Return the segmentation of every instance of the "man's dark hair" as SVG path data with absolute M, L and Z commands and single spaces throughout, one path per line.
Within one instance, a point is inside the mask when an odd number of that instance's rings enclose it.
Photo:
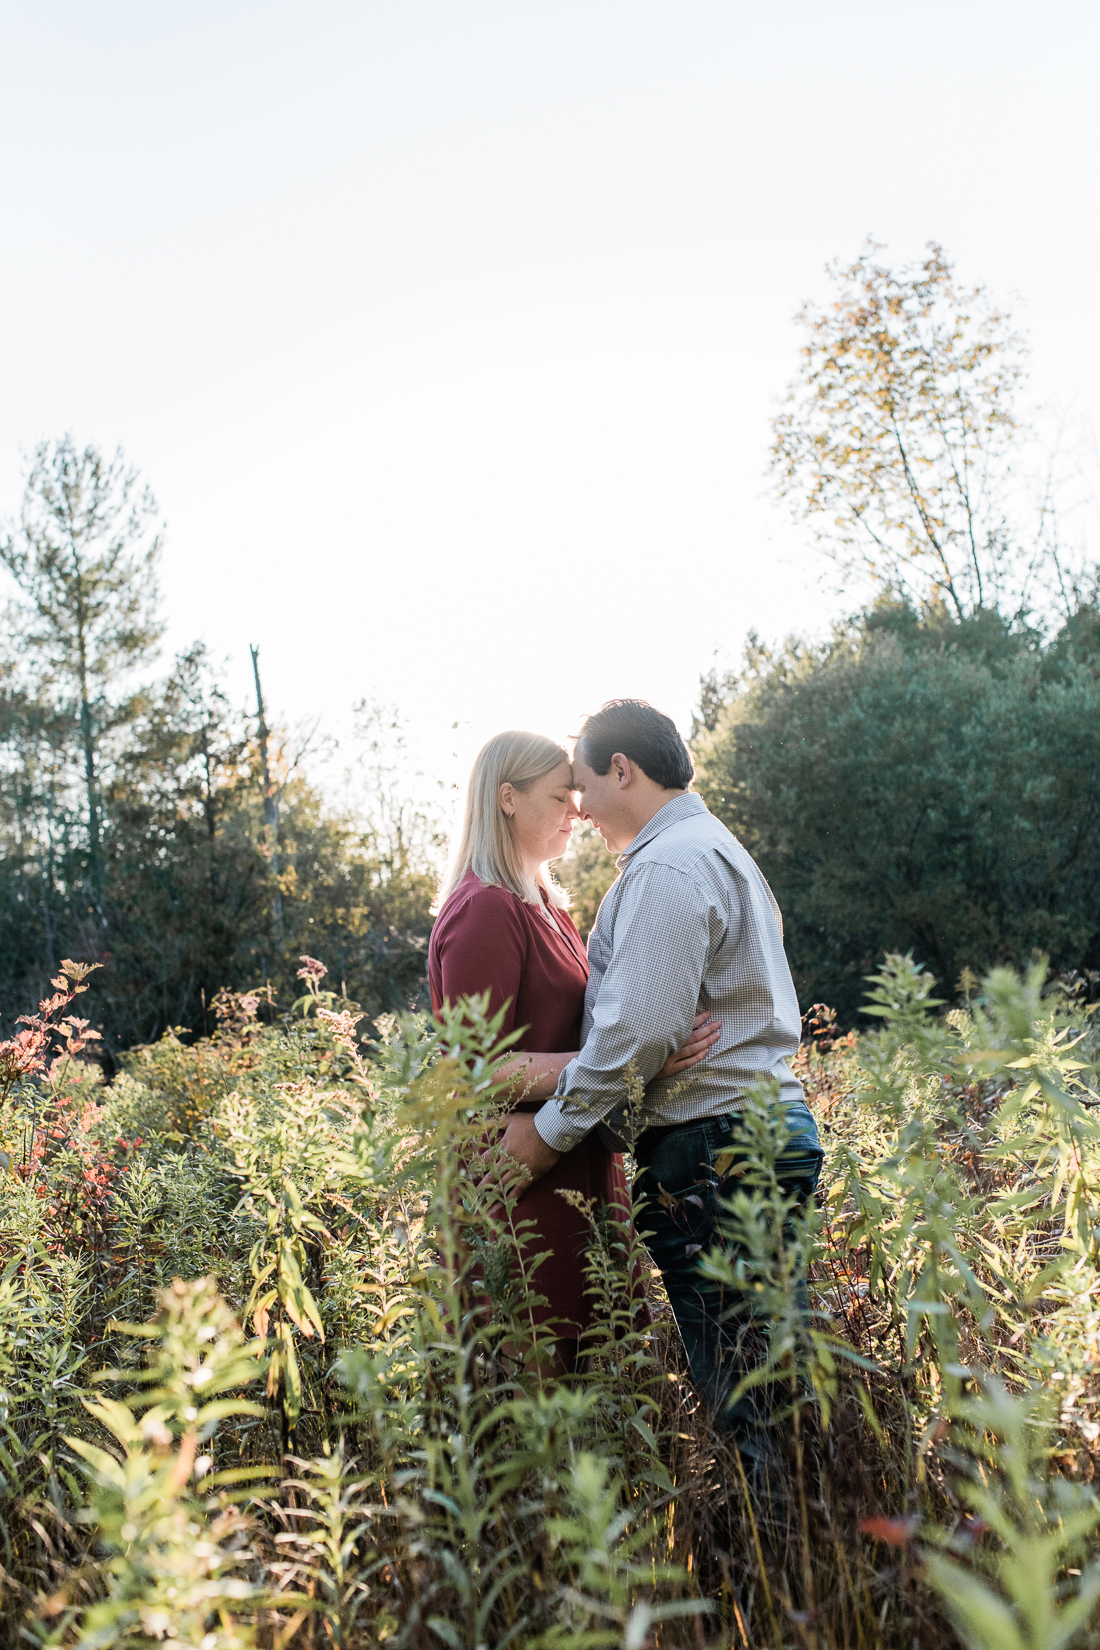
M 653 782 L 666 789 L 686 789 L 695 774 L 692 759 L 673 721 L 643 700 L 619 699 L 607 702 L 583 723 L 578 738 L 578 751 L 587 765 L 598 775 L 607 775 L 613 756 L 617 751 L 636 764 Z

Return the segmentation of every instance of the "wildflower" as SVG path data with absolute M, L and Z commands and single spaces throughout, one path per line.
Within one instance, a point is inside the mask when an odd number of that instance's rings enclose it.
M 321 1008 L 318 1012 L 318 1018 L 328 1024 L 336 1042 L 350 1051 L 355 1049 L 355 1027 L 364 1015 L 353 1015 L 346 1011 L 337 1013 Z

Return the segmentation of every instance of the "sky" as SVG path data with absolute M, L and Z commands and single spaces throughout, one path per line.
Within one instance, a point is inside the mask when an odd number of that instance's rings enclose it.
M 818 632 L 853 604 L 809 536 L 767 492 L 769 422 L 797 364 L 796 308 L 827 291 L 823 267 L 874 235 L 900 263 L 939 239 L 964 277 L 1011 301 L 1032 340 L 1035 396 L 1088 426 L 1100 403 L 1097 66 L 1100 10 L 1059 0 L 930 0 L 921 7 L 819 0 L 403 0 L 283 4 L 276 0 L 0 0 L 0 512 L 17 508 L 26 454 L 60 431 L 126 453 L 152 484 L 168 527 L 163 568 L 170 650 L 205 638 L 238 701 L 249 692 L 249 643 L 258 644 L 268 702 L 290 724 L 316 719 L 346 746 L 352 704 L 366 696 L 398 705 L 419 761 L 457 774 L 488 735 L 510 725 L 566 737 L 607 696 L 642 695 L 688 726 L 701 671 L 735 662 L 747 633 Z

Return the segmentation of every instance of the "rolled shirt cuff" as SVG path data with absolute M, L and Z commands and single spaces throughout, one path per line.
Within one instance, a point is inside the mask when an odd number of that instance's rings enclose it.
M 564 1114 L 561 1099 L 555 1096 L 546 1102 L 534 1116 L 535 1130 L 546 1144 L 560 1153 L 568 1152 L 581 1142 L 590 1131 L 592 1124 L 579 1124 L 575 1118 L 567 1119 Z

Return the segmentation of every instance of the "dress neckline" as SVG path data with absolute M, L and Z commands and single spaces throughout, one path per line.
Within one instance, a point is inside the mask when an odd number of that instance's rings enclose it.
M 552 931 L 566 939 L 566 935 L 556 920 L 547 891 L 541 885 L 538 889 L 542 906 L 543 918 Z

